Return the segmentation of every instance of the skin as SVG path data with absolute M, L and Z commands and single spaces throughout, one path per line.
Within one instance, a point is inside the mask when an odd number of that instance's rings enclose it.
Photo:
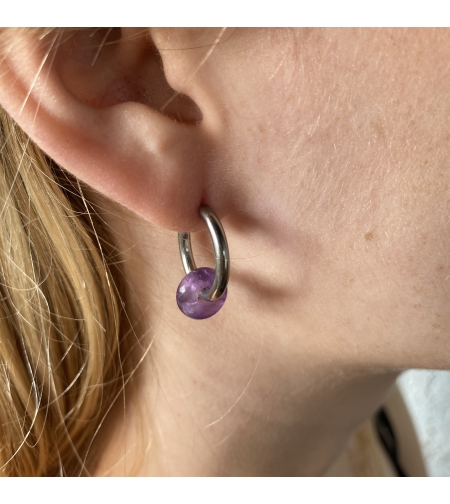
M 136 381 L 126 390 L 126 402 L 115 405 L 99 437 L 93 474 L 188 475 L 319 475 L 333 463 L 358 425 L 378 408 L 401 369 L 450 367 L 449 197 L 450 37 L 449 30 L 379 30 L 153 29 L 127 29 L 113 32 L 93 63 L 104 33 L 79 32 L 61 39 L 54 57 L 46 61 L 23 110 L 21 106 L 49 44 L 16 34 L 17 42 L 2 63 L 0 102 L 50 156 L 99 192 L 93 196 L 121 251 L 128 283 L 127 304 L 131 325 L 145 350 L 136 350 L 135 361 L 142 359 Z M 176 287 L 184 275 L 177 248 L 176 231 L 192 231 L 197 265 L 213 265 L 210 241 L 197 212 L 201 202 L 209 203 L 223 221 L 232 256 L 228 300 L 216 317 L 200 322 L 183 317 L 174 301 Z

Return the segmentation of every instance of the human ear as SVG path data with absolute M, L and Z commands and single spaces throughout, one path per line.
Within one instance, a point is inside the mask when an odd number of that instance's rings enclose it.
M 208 190 L 205 159 L 209 144 L 201 120 L 208 111 L 208 102 L 195 102 L 182 92 L 183 83 L 174 71 L 169 85 L 159 52 L 148 31 L 140 29 L 54 31 L 47 33 L 7 30 L 2 33 L 5 54 L 0 63 L 0 103 L 31 138 L 57 163 L 102 194 L 121 204 L 152 223 L 173 230 L 192 230 L 199 223 L 198 210 L 201 203 L 208 203 Z M 191 89 L 195 89 L 195 80 L 190 80 Z

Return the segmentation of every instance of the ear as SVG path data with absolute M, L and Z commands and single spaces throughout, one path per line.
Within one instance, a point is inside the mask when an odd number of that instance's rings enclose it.
M 184 84 L 171 76 L 171 87 L 168 82 L 159 52 L 148 31 L 140 29 L 98 30 L 54 30 L 44 35 L 26 31 L 7 33 L 9 48 L 0 65 L 0 103 L 36 143 L 61 166 L 101 193 L 126 207 L 150 222 L 174 230 L 191 230 L 199 224 L 198 209 L 202 203 L 208 203 L 207 166 L 206 153 L 210 149 L 202 120 L 208 112 L 208 102 L 196 103 L 186 95 L 177 93 Z M 190 88 L 195 96 L 195 79 L 190 81 Z

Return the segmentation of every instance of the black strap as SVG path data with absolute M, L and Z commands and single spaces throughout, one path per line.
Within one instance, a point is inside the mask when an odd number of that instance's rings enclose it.
M 385 410 L 382 406 L 375 415 L 375 426 L 379 439 L 397 472 L 398 476 L 403 477 L 407 476 L 403 470 L 398 458 L 398 447 L 393 427 Z

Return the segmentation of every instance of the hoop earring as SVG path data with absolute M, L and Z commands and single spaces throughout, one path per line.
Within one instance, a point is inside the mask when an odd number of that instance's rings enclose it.
M 194 319 L 207 319 L 219 311 L 225 302 L 227 295 L 227 287 L 230 271 L 228 243 L 223 228 L 217 216 L 209 206 L 205 205 L 199 208 L 199 213 L 209 230 L 214 249 L 216 270 L 206 267 L 197 268 L 192 253 L 190 233 L 178 233 L 178 243 L 182 262 L 186 275 L 179 284 L 176 295 L 177 304 L 181 311 L 187 316 Z

